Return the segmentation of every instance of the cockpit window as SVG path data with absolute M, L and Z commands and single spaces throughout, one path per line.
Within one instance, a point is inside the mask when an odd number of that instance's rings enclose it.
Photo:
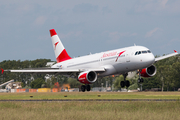
M 151 53 L 151 51 L 149 50 L 145 50 L 143 51 L 136 51 L 135 55 L 144 54 Z
M 139 53 L 137 52 L 134 54 L 137 55 Z
M 151 53 L 151 51 L 149 50 L 146 52 Z
M 142 51 L 142 53 L 147 53 L 147 51 Z

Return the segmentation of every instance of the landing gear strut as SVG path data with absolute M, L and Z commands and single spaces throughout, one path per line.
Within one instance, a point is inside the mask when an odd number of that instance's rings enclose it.
M 122 80 L 120 84 L 122 88 L 126 86 L 128 88 L 130 86 L 130 82 L 127 80 L 126 79 L 126 78 L 128 74 L 129 73 L 125 73 L 124 75 L 123 73 L 124 79 L 124 80 L 123 82 Z
M 138 83 L 143 83 L 144 81 L 143 77 L 142 79 L 141 77 L 141 73 L 140 72 L 142 71 L 138 70 L 139 78 L 138 79 Z
M 81 91 L 84 92 L 86 91 L 84 90 L 90 91 L 91 89 L 90 85 L 88 84 L 86 85 L 82 85 L 81 87 Z

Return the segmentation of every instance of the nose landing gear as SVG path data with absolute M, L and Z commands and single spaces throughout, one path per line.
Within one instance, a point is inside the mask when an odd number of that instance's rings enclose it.
M 142 79 L 141 77 L 141 73 L 140 72 L 142 71 L 138 70 L 137 72 L 139 76 L 138 81 L 138 83 L 143 83 L 144 81 L 143 77 Z

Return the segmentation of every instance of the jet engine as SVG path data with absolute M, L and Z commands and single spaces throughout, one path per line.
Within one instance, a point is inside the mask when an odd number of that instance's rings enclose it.
M 78 77 L 78 81 L 84 84 L 90 84 L 94 83 L 97 79 L 97 75 L 96 72 L 92 71 L 86 71 L 81 73 L 80 73 Z
M 142 71 L 140 73 L 142 77 L 151 77 L 155 75 L 157 70 L 156 71 L 156 67 L 153 65 L 150 66 L 150 67 L 142 69 Z

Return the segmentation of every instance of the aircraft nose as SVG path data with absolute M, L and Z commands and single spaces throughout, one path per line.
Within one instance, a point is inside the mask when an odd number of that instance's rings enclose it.
M 154 63 L 155 62 L 155 58 L 153 54 L 151 53 L 152 54 L 147 54 L 145 58 L 144 56 L 144 59 L 141 61 L 145 62 L 150 65 Z

